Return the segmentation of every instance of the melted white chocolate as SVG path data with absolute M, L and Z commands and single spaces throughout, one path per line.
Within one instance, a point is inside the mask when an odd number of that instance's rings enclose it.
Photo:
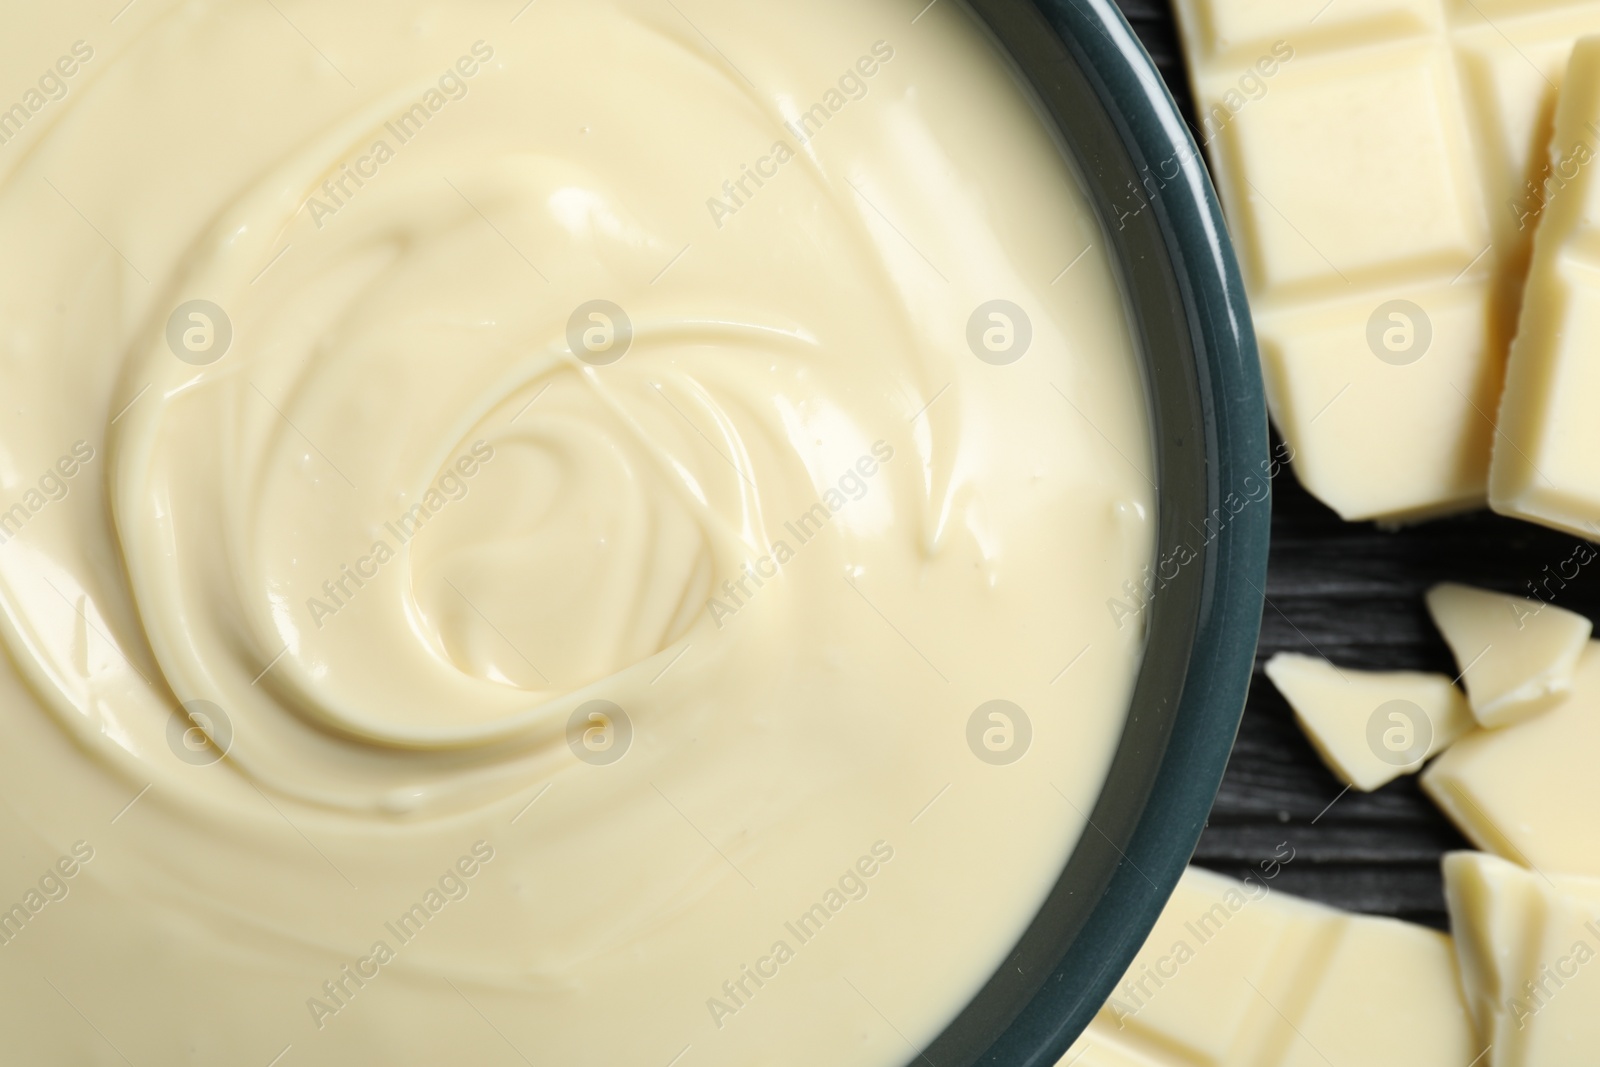
M 1123 588 L 1153 558 L 1153 471 L 1140 375 L 1106 243 L 1072 170 L 1006 64 L 962 8 L 890 0 L 468 3 L 140 2 L 111 17 L 91 4 L 0 2 L 5 18 L 0 135 L 0 605 L 8 659 L 0 676 L 0 909 L 0 1031 L 17 1062 L 339 1064 L 897 1064 L 939 1032 L 1002 961 L 1060 871 L 1102 786 L 1142 650 L 1142 619 Z

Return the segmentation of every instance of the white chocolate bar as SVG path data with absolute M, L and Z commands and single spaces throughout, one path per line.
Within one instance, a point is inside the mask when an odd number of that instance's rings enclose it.
M 1572 674 L 1593 630 L 1592 623 L 1585 617 L 1548 604 L 1446 582 L 1431 589 L 1426 599 L 1431 616 L 1452 650 L 1477 722 L 1486 727 L 1500 727 L 1551 707 L 1570 692 Z
M 1268 397 L 1275 423 L 1296 453 L 1295 470 L 1308 489 L 1347 519 L 1407 519 L 1478 506 L 1486 495 L 1494 416 L 1542 195 L 1539 186 L 1556 92 L 1574 39 L 1600 30 L 1600 1 L 1587 0 L 1176 0 L 1209 159 L 1240 257 L 1261 346 Z M 1173 167 L 1159 168 L 1147 183 L 1156 196 Z
M 1537 869 L 1600 876 L 1600 700 L 1600 643 L 1588 642 L 1574 674 L 1570 696 L 1555 707 L 1505 728 L 1475 732 L 1456 743 L 1429 767 L 1420 780 L 1424 789 L 1479 848 Z
M 1600 918 L 1600 879 L 1540 874 L 1486 853 L 1462 852 L 1445 856 L 1446 896 L 1456 940 L 1464 991 L 1479 1034 L 1493 1049 L 1491 1067 L 1592 1067 L 1600 1053 Z
M 1596 162 L 1600 160 L 1600 39 L 1589 38 L 1574 50 L 1557 112 L 1556 131 L 1548 146 L 1551 174 L 1544 190 L 1545 207 L 1537 231 L 1519 331 L 1511 350 L 1491 471 L 1490 503 L 1496 511 L 1593 538 L 1600 534 L 1600 420 L 1595 417 L 1600 395 L 1600 362 L 1593 351 L 1600 332 L 1600 184 L 1595 181 Z
M 1265 672 L 1292 707 L 1304 732 L 1330 770 L 1346 783 L 1361 791 L 1372 791 L 1403 774 L 1415 773 L 1432 757 L 1475 727 L 1465 696 L 1445 676 L 1415 672 L 1371 672 L 1338 667 L 1319 658 L 1281 652 L 1268 661 Z
M 1061 1063 L 1061 1067 L 1297 1067 L 1465 1067 L 1481 1052 L 1459 991 L 1452 941 L 1440 933 L 1393 920 L 1350 915 L 1269 889 L 1280 868 L 1275 863 L 1263 870 L 1264 878 L 1243 883 L 1195 868 L 1187 871 L 1145 945 L 1106 1006 Z

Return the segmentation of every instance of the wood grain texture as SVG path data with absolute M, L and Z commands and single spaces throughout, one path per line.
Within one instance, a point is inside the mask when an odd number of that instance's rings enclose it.
M 1309 496 L 1287 471 L 1275 484 L 1271 558 L 1261 642 L 1243 725 L 1194 862 L 1224 873 L 1243 876 L 1286 841 L 1296 855 L 1274 884 L 1289 892 L 1359 912 L 1393 916 L 1445 928 L 1439 857 L 1468 844 L 1408 776 L 1368 796 L 1348 791 L 1326 770 L 1300 731 L 1287 704 L 1261 672 L 1265 660 L 1280 650 L 1322 655 L 1342 666 L 1372 669 L 1419 669 L 1455 675 L 1453 660 L 1427 615 L 1421 596 L 1434 582 L 1453 580 L 1528 596 L 1539 582 L 1558 605 L 1595 617 L 1600 613 L 1600 563 L 1563 586 L 1550 579 L 1555 567 L 1570 559 L 1579 542 L 1567 535 L 1483 512 L 1389 532 L 1370 524 L 1348 524 Z M 1117 0 L 1161 71 L 1193 128 L 1192 100 L 1173 19 L 1166 0 Z

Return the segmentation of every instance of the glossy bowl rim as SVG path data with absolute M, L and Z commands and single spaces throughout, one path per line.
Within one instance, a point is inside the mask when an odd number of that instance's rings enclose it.
M 1176 445 L 1189 451 L 1183 495 L 1204 494 L 1203 514 L 1223 517 L 1213 537 L 1209 528 L 1199 555 L 1163 600 L 1151 600 L 1151 634 L 1187 633 L 1186 647 L 1151 640 L 1130 717 L 1163 718 L 1154 734 L 1146 724 L 1140 752 L 1129 757 L 1129 726 L 1117 756 L 1139 764 L 1146 779 L 1137 798 L 1115 796 L 1117 761 L 1055 891 L 1020 942 L 975 999 L 913 1062 L 1053 1067 L 1099 1010 L 1145 941 L 1194 852 L 1227 766 L 1249 688 L 1265 600 L 1273 463 L 1256 339 L 1240 269 L 1203 156 L 1159 71 L 1112 0 L 965 0 L 970 14 L 989 27 L 1042 99 L 1065 72 L 1088 87 L 1115 129 L 1115 137 L 1138 173 L 1137 208 L 1099 207 L 1103 224 L 1120 210 L 1150 211 L 1139 223 L 1159 235 L 1192 359 L 1184 361 L 1198 418 L 1191 427 L 1201 439 Z M 1055 963 L 1024 974 L 1041 957 L 1027 946 L 1052 907 L 1083 913 L 1050 933 L 1067 942 Z M 1138 695 L 1148 674 L 1170 674 L 1160 709 L 1141 709 Z M 1076 866 L 1104 866 L 1092 907 L 1084 908 L 1083 879 L 1067 890 Z M 1264 477 L 1268 496 L 1232 510 L 1243 486 Z M 1007 41 L 994 16 L 1037 25 Z M 1158 513 L 1170 491 L 1165 467 L 1158 476 Z M 1065 135 L 1076 122 L 1070 115 L 1045 115 Z M 1041 42 L 1062 52 L 1063 61 L 1042 60 Z M 1148 376 L 1159 358 L 1142 348 Z M 1157 455 L 1172 454 L 1173 441 L 1157 442 Z M 1172 535 L 1164 521 L 1157 554 Z M 1113 823 L 1120 802 L 1124 820 Z

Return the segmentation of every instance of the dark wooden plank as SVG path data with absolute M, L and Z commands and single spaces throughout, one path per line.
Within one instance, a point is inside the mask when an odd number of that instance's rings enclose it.
M 1416 669 L 1455 673 L 1447 648 L 1431 626 L 1420 596 L 1432 583 L 1449 579 L 1547 599 L 1594 617 L 1600 610 L 1600 566 L 1592 566 L 1566 585 L 1550 578 L 1580 543 L 1571 537 L 1483 512 L 1388 532 L 1371 524 L 1347 524 L 1316 501 L 1286 472 L 1275 486 L 1272 551 L 1260 651 L 1241 731 L 1194 862 L 1222 872 L 1242 876 L 1287 843 L 1296 856 L 1273 884 L 1284 890 L 1352 910 L 1401 917 L 1439 927 L 1445 924 L 1439 856 L 1467 844 L 1409 777 L 1370 795 L 1348 792 L 1321 764 L 1284 702 L 1260 671 L 1265 659 L 1280 650 L 1320 654 L 1342 665 L 1374 669 Z M 1175 28 L 1166 0 L 1118 0 L 1192 124 L 1192 107 Z

